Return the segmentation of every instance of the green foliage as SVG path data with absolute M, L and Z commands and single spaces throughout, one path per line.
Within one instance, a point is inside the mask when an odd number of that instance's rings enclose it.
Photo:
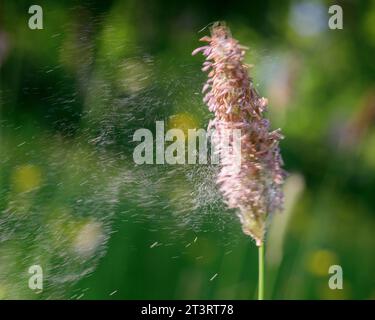
M 155 120 L 179 120 L 181 128 L 198 125 L 204 129 L 210 116 L 203 105 L 201 91 L 205 75 L 199 71 L 202 59 L 190 55 L 208 29 L 198 32 L 212 21 L 225 20 L 235 36 L 250 48 L 246 61 L 255 66 L 250 70 L 261 95 L 268 97 L 270 104 L 269 112 L 275 126 L 281 127 L 286 137 L 281 146 L 286 168 L 290 175 L 286 187 L 286 212 L 274 217 L 266 245 L 266 298 L 291 299 L 374 299 L 375 203 L 373 193 L 375 188 L 374 67 L 373 63 L 375 6 L 369 1 L 354 2 L 341 1 L 344 12 L 344 30 L 328 30 L 326 20 L 311 20 L 323 26 L 316 33 L 304 34 L 296 27 L 293 13 L 308 17 L 296 7 L 303 1 L 245 1 L 241 4 L 212 5 L 201 1 L 181 3 L 134 1 L 84 2 L 80 5 L 67 1 L 44 4 L 44 30 L 30 30 L 27 26 L 29 1 L 2 1 L 0 15 L 0 298 L 171 299 L 247 299 L 256 297 L 257 275 L 257 248 L 242 233 L 236 217 L 223 206 L 207 179 L 211 173 L 208 168 L 135 167 L 132 161 L 132 134 L 136 128 L 154 128 Z M 27 288 L 28 267 L 33 264 L 42 264 L 46 273 L 45 288 L 39 295 Z M 330 290 L 328 286 L 328 267 L 333 264 L 341 265 L 344 272 L 344 290 Z M 328 4 L 324 1 L 314 1 L 317 10 L 327 19 Z

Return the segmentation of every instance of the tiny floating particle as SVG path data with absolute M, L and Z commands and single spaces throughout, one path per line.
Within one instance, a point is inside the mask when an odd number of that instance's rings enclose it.
M 151 248 L 153 248 L 157 246 L 158 244 L 158 242 L 157 241 L 153 243 L 150 247 Z
M 78 300 L 82 298 L 84 295 L 84 293 L 81 293 L 76 299 Z
M 111 294 L 110 292 L 110 296 L 115 295 L 113 294 L 117 293 L 118 290 L 114 290 Z
M 211 277 L 209 281 L 213 281 L 218 275 L 218 273 L 215 274 Z

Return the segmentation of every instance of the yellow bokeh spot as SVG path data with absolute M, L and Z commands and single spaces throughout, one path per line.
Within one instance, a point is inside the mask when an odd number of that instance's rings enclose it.
M 168 121 L 167 130 L 174 129 L 181 129 L 184 133 L 185 137 L 189 136 L 188 135 L 188 129 L 197 129 L 198 127 L 198 122 L 196 118 L 188 114 L 184 113 L 180 113 L 170 116 L 170 117 Z
M 337 257 L 335 253 L 331 251 L 327 250 L 317 250 L 309 254 L 306 261 L 307 263 L 306 267 L 309 272 L 317 276 L 327 276 L 328 274 L 329 268 L 332 264 L 333 265 L 337 264 Z
M 15 169 L 12 174 L 12 182 L 16 192 L 28 192 L 40 187 L 42 178 L 41 170 L 37 166 L 28 164 L 27 165 L 23 165 L 16 168 Z

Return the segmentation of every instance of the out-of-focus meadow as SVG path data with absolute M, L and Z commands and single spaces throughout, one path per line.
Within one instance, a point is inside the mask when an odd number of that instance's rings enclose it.
M 94 299 L 254 299 L 257 286 L 257 250 L 255 244 L 243 234 L 235 214 L 225 208 L 214 182 L 215 168 L 207 165 L 166 166 L 154 165 L 135 166 L 132 156 L 133 149 L 132 134 L 138 128 L 155 129 L 155 120 L 165 120 L 169 128 L 205 128 L 211 116 L 202 101 L 201 88 L 207 76 L 200 71 L 203 57 L 191 57 L 191 51 L 200 45 L 198 39 L 209 32 L 207 25 L 216 20 L 225 20 L 236 38 L 249 48 L 245 61 L 255 66 L 250 70 L 260 93 L 270 100 L 269 116 L 274 128 L 281 127 L 285 136 L 281 146 L 286 169 L 289 174 L 285 187 L 286 200 L 284 213 L 274 216 L 268 232 L 266 250 L 266 299 L 371 299 L 375 298 L 375 21 L 375 1 L 336 1 L 344 10 L 344 30 L 329 30 L 328 23 L 330 1 L 247 1 L 222 4 L 212 1 L 83 1 L 79 5 L 74 1 L 19 1 L 3 0 L 0 6 L 0 299 L 45 299 L 49 298 Z M 33 4 L 42 5 L 44 15 L 44 30 L 28 29 L 28 7 Z M 32 264 L 43 267 L 44 285 L 42 293 L 28 288 L 29 268 Z M 330 265 L 341 265 L 345 281 L 343 290 L 331 290 L 328 286 Z

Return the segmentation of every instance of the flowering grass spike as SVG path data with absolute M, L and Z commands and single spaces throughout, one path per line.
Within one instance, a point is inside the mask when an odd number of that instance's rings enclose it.
M 232 37 L 228 28 L 223 23 L 215 23 L 211 29 L 211 37 L 205 36 L 200 40 L 209 43 L 193 51 L 193 55 L 201 51 L 206 58 L 202 70 L 208 72 L 208 79 L 203 88 L 203 92 L 207 92 L 204 99 L 210 111 L 214 113 L 214 119 L 210 121 L 209 127 L 215 129 L 215 135 L 213 141 L 221 158 L 221 166 L 217 180 L 228 207 L 237 209 L 244 233 L 252 237 L 258 246 L 262 246 L 265 233 L 267 217 L 278 209 L 282 209 L 283 199 L 283 193 L 281 189 L 284 179 L 283 164 L 279 149 L 279 141 L 283 138 L 279 129 L 270 132 L 270 121 L 264 116 L 267 109 L 267 99 L 259 96 L 248 73 L 249 66 L 244 63 L 244 56 L 247 48 L 241 45 Z M 234 168 L 232 159 L 233 153 L 238 152 L 235 147 L 224 143 L 225 132 L 241 129 L 240 151 L 241 163 L 240 170 Z

